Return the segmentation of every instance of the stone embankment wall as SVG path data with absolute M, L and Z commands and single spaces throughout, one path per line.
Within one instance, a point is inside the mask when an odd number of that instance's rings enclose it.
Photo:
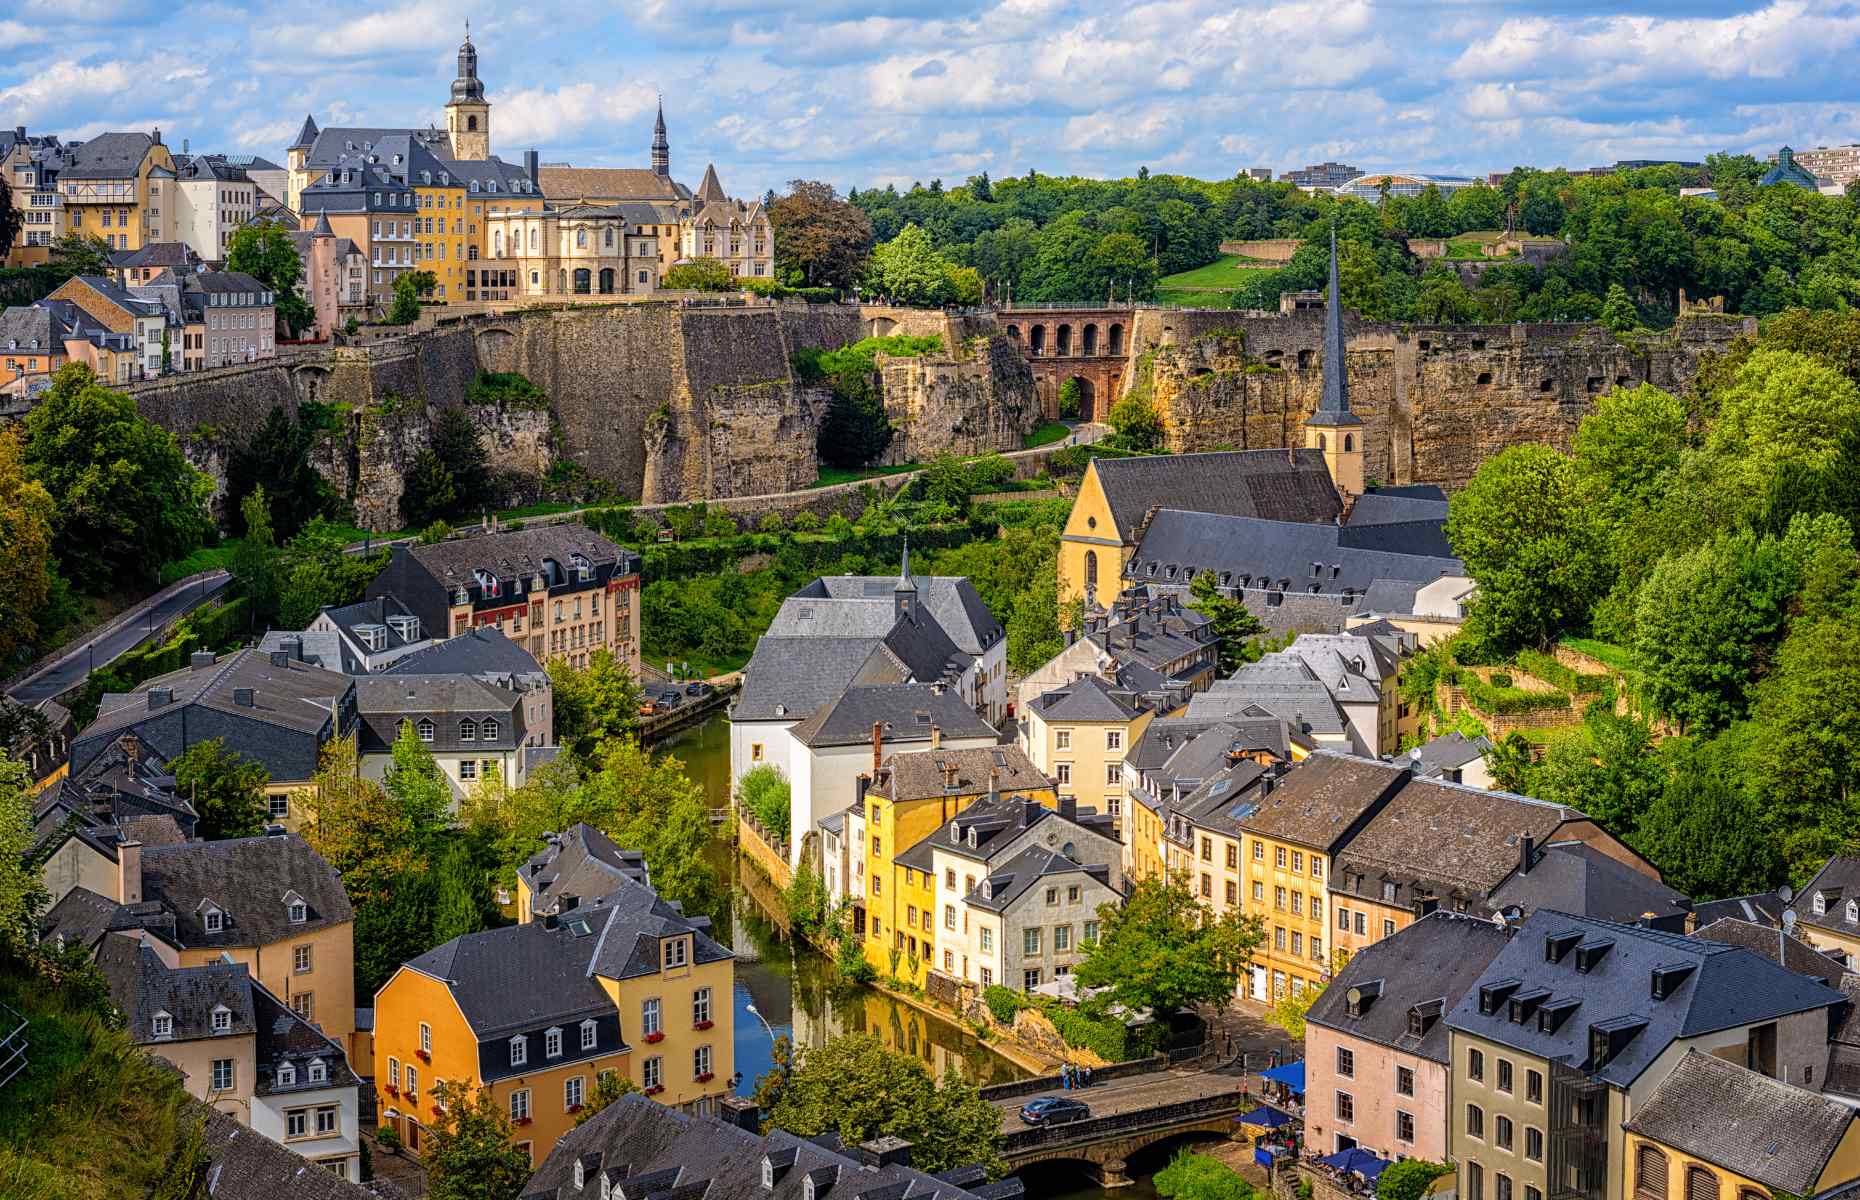
M 1351 409 L 1364 419 L 1365 474 L 1381 482 L 1462 485 L 1483 461 L 1509 445 L 1542 442 L 1565 450 L 1598 394 L 1648 382 L 1671 391 L 1687 387 L 1707 353 L 1721 350 L 1755 325 L 1747 319 L 1685 315 L 1672 333 L 1624 343 L 1598 325 L 1410 326 L 1350 319 L 1346 324 Z M 1131 352 L 1135 361 L 1125 388 L 1149 386 L 1172 451 L 1302 446 L 1302 421 L 1316 408 L 1322 389 L 1322 312 L 1261 316 L 1219 311 L 1139 310 L 1134 315 Z

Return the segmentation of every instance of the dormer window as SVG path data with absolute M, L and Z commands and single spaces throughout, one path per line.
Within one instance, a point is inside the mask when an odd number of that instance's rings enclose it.
M 592 565 L 589 559 L 580 553 L 572 553 L 571 558 L 572 566 L 578 581 L 587 582 L 592 574 Z
M 486 719 L 480 725 L 480 736 L 483 741 L 495 741 L 499 735 L 499 723 L 493 719 Z
M 210 1021 L 211 1031 L 216 1035 L 230 1032 L 232 1028 L 232 1014 L 230 1009 L 223 1005 L 216 1005 L 212 1011 Z
M 207 933 L 219 933 L 224 929 L 225 923 L 224 914 L 218 908 L 208 908 L 203 915 L 203 927 Z
M 474 577 L 480 588 L 481 595 L 485 597 L 494 598 L 500 595 L 500 582 L 496 576 L 483 568 L 475 568 Z
M 675 937 L 662 941 L 662 967 L 667 970 L 686 967 L 689 961 L 689 940 L 683 937 Z
M 477 727 L 475 721 L 469 717 L 460 721 L 459 735 L 461 742 L 472 742 L 476 740 Z
M 597 1035 L 597 1023 L 592 1019 L 587 1019 L 580 1023 L 580 1049 L 585 1050 L 593 1049 L 596 1045 Z
M 1845 921 L 1851 924 L 1860 922 L 1860 901 L 1848 900 L 1845 906 Z
M 1575 966 L 1577 971 L 1585 974 L 1589 973 L 1603 961 L 1613 944 L 1611 939 L 1595 939 L 1576 946 Z
M 573 1167 L 574 1186 L 577 1191 L 582 1190 L 586 1184 L 584 1166 L 581 1160 L 577 1158 Z
M 327 1082 L 327 1066 L 322 1058 L 314 1058 L 309 1065 L 308 1076 L 311 1083 Z
M 293 1065 L 287 1062 L 278 1066 L 276 1081 L 279 1086 L 293 1086 L 296 1081 L 296 1071 Z
M 527 1064 L 527 1036 L 519 1034 L 509 1039 L 509 1062 L 511 1066 L 521 1066 Z
M 545 1051 L 546 1057 L 553 1058 L 562 1056 L 563 1050 L 563 1030 L 559 1027 L 553 1027 L 545 1031 Z
M 1826 897 L 1825 893 L 1817 892 L 1813 899 L 1812 907 L 1815 915 L 1825 915 L 1826 911 Z
M 301 899 L 289 904 L 288 909 L 289 922 L 293 924 L 303 924 L 307 918 L 307 907 Z
M 416 727 L 418 737 L 421 742 L 430 744 L 434 741 L 436 730 L 435 724 L 429 719 L 422 718 L 418 723 Z
M 164 1039 L 173 1037 L 173 1020 L 172 1015 L 165 1011 L 158 1011 L 152 1018 L 151 1022 L 152 1036 L 158 1039 Z

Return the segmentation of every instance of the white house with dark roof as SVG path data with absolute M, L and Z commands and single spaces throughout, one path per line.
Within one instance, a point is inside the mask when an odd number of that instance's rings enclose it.
M 392 748 L 402 726 L 410 723 L 450 786 L 455 803 L 480 784 L 494 781 L 518 788 L 526 781 L 526 747 L 553 740 L 549 729 L 532 732 L 527 724 L 526 694 L 465 675 L 393 675 L 367 676 L 356 681 L 359 769 L 364 778 L 383 780 L 392 764 Z

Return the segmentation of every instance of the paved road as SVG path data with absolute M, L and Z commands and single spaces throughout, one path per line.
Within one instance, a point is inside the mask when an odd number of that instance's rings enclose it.
M 1054 1089 L 1039 1095 L 1066 1096 L 1084 1101 L 1090 1108 L 1092 1117 L 1103 1117 L 1232 1092 L 1241 1085 L 1243 1078 L 1236 1069 L 1232 1071 L 1165 1070 L 1099 1083 L 1073 1091 Z M 1022 1096 L 994 1102 L 1002 1111 L 1002 1132 L 1006 1134 L 1029 1128 L 1018 1116 L 1019 1109 L 1034 1096 Z
M 28 705 L 57 696 L 82 684 L 92 669 L 92 663 L 103 667 L 144 642 L 154 631 L 225 592 L 231 577 L 223 570 L 168 587 L 133 606 L 87 638 L 66 649 L 57 659 L 38 668 L 6 692 L 10 699 Z

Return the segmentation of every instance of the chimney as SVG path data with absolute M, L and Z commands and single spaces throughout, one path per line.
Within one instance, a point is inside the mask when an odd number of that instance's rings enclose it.
M 269 838 L 283 838 L 286 834 L 286 828 L 281 824 L 271 823 L 264 826 L 264 835 Z
M 215 666 L 217 660 L 217 655 L 211 651 L 196 651 L 190 657 L 189 664 L 192 669 Z
M 233 689 L 233 699 L 236 706 L 250 708 L 255 707 L 255 694 L 254 689 L 247 687 L 242 687 Z
M 147 694 L 147 704 L 151 710 L 166 706 L 173 701 L 173 694 L 172 689 L 164 687 L 150 688 Z
M 760 1110 L 758 1105 L 752 1100 L 735 1096 L 725 1096 L 720 1102 L 722 1118 L 726 1123 L 756 1134 L 760 1135 Z
M 855 780 L 855 800 L 862 804 L 873 781 L 872 776 L 862 772 Z
M 288 667 L 292 656 L 289 651 L 284 649 L 280 649 L 271 652 L 269 656 L 271 665 L 282 668 Z
M 1000 768 L 991 766 L 988 797 L 992 801 L 998 801 L 1000 794 L 999 784 L 1000 778 Z
M 1058 812 L 1061 817 L 1069 821 L 1077 821 L 1077 798 L 1072 795 L 1061 795 L 1058 799 Z
M 1520 839 L 1520 855 L 1519 876 L 1529 875 L 1533 865 L 1534 838 L 1528 834 L 1523 834 Z
M 301 661 L 303 657 L 303 643 L 300 636 L 293 636 L 282 639 L 281 646 L 293 661 Z
M 129 734 L 118 739 L 118 745 L 127 763 L 133 766 L 139 761 L 141 742 L 135 735 Z
M 872 726 L 873 767 L 872 773 L 875 779 L 882 765 L 882 742 L 883 722 L 875 721 Z
M 945 760 L 943 764 L 944 784 L 946 790 L 954 790 L 958 781 L 958 766 L 953 760 Z
M 130 839 L 119 843 L 117 850 L 117 862 L 118 874 L 117 887 L 119 903 L 126 905 L 139 904 L 143 901 L 142 846 L 140 842 Z
M 523 159 L 524 170 L 533 184 L 540 189 L 539 166 L 539 154 L 537 150 L 531 149 L 524 152 Z
M 939 725 L 933 722 L 929 728 L 929 748 L 936 749 L 940 747 L 941 738 Z
M 912 1143 L 904 1139 L 891 1135 L 884 1135 L 859 1144 L 858 1148 L 859 1154 L 867 1166 L 877 1169 L 895 1165 L 906 1167 L 910 1166 L 911 1156 L 910 1151 Z
M 553 910 L 543 915 L 543 925 L 546 930 L 553 930 L 557 929 L 559 921 L 558 916 Z

